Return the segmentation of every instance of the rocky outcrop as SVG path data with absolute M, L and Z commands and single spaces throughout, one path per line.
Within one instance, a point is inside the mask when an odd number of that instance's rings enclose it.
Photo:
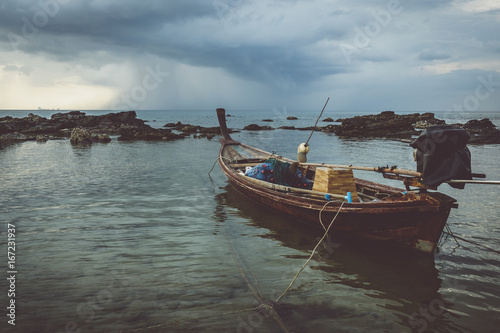
M 136 140 L 155 141 L 170 141 L 178 139 L 184 138 L 184 136 L 172 133 L 171 130 L 165 129 L 156 129 L 149 127 L 148 129 L 142 128 L 125 128 L 120 131 L 120 137 L 117 139 L 120 141 L 132 141 Z
M 212 127 L 205 127 L 188 124 L 184 124 L 180 121 L 176 123 L 167 123 L 164 127 L 173 129 L 180 132 L 184 135 L 188 136 L 194 133 L 193 137 L 198 138 L 206 138 L 210 140 L 216 135 L 221 135 L 220 126 Z M 233 133 L 237 131 L 229 129 L 229 133 Z
M 254 131 L 267 130 L 273 130 L 275 129 L 269 126 L 262 126 L 255 124 L 251 124 L 244 127 L 244 130 Z
M 414 127 L 417 129 L 424 129 L 430 126 L 439 125 L 445 124 L 445 122 L 446 121 L 433 118 L 432 119 L 420 120 L 415 123 Z
M 340 136 L 357 137 L 378 137 L 395 138 L 410 137 L 419 133 L 413 126 L 418 122 L 426 121 L 429 122 L 437 122 L 433 113 L 427 113 L 421 114 L 417 113 L 405 115 L 398 115 L 391 111 L 385 111 L 379 114 L 375 115 L 356 116 L 352 118 L 340 119 L 341 125 L 330 125 L 324 128 L 323 131 L 332 132 Z
M 91 139 L 92 143 L 107 143 L 111 142 L 111 138 L 108 134 L 104 133 L 91 133 Z
M 137 118 L 136 112 L 132 111 L 113 113 L 102 115 L 89 115 L 80 111 L 73 111 L 65 113 L 56 113 L 51 116 L 50 119 L 30 113 L 27 117 L 21 118 L 6 117 L 0 118 L 0 140 L 7 141 L 18 141 L 35 140 L 42 142 L 50 139 L 69 138 L 72 144 L 106 143 L 111 141 L 111 135 L 120 135 L 120 140 L 171 140 L 185 137 L 184 136 L 172 134 L 170 130 L 166 129 L 156 129 L 149 126 L 142 120 Z
M 80 127 L 75 127 L 71 133 L 70 140 L 70 141 L 72 145 L 88 145 L 92 144 L 90 132 Z
M 480 120 L 471 120 L 466 123 L 461 127 L 468 131 L 471 137 L 469 143 L 474 144 L 500 144 L 500 132 L 492 122 L 487 118 Z
M 47 135 L 37 135 L 35 139 L 38 142 L 47 142 L 49 138 Z

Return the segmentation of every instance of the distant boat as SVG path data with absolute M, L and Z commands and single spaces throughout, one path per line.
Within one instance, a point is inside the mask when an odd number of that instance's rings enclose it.
M 406 248 L 430 254 L 436 249 L 452 207 L 457 207 L 455 199 L 439 192 L 429 191 L 410 191 L 356 178 L 351 178 L 354 199 L 348 203 L 347 193 L 327 193 L 305 185 L 300 187 L 260 180 L 245 175 L 246 170 L 278 161 L 286 166 L 296 162 L 244 144 L 231 139 L 226 123 L 225 109 L 216 109 L 222 135 L 218 161 L 220 167 L 232 186 L 245 197 L 272 210 L 285 214 L 294 220 L 289 222 L 292 229 L 295 221 L 306 222 L 313 226 L 326 230 L 332 222 L 330 233 L 346 235 L 356 239 L 379 242 L 399 248 Z M 323 173 L 325 169 L 318 166 L 310 166 L 303 173 L 307 184 L 314 184 L 320 169 Z M 344 182 L 350 182 L 347 177 Z

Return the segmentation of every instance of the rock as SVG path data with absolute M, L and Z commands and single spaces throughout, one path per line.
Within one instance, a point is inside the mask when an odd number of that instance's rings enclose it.
M 6 141 L 25 141 L 30 139 L 25 135 L 21 133 L 17 132 L 12 132 L 6 134 L 0 135 L 0 139 Z
M 398 115 L 393 111 L 384 111 L 377 115 L 356 116 L 352 118 L 342 119 L 342 124 L 337 126 L 329 125 L 328 130 L 340 136 L 359 137 L 380 137 L 395 138 L 410 137 L 418 133 L 414 128 L 414 124 L 420 121 L 440 122 L 434 118 L 434 114 L 430 113 L 419 114 L 417 113 L 405 115 Z
M 331 124 L 326 126 L 322 128 L 321 127 L 321 131 L 331 133 L 336 131 L 336 128 L 340 126 L 341 125 L 333 125 Z
M 470 133 L 471 138 L 469 142 L 473 144 L 500 144 L 500 132 L 492 122 L 487 118 L 480 120 L 469 120 L 465 125 L 461 126 Z
M 111 142 L 111 138 L 108 134 L 104 133 L 91 133 L 91 142 L 94 143 L 107 143 Z
M 36 122 L 37 122 L 43 119 L 43 120 L 47 120 L 47 119 L 38 115 L 32 114 L 34 113 L 29 113 L 27 117 L 29 121 Z
M 295 130 L 296 128 L 293 126 L 282 126 L 277 129 L 291 130 Z
M 261 130 L 273 130 L 273 128 L 269 126 L 260 126 L 256 124 L 251 124 L 244 127 L 244 130 L 254 131 Z
M 334 122 L 334 120 L 330 117 L 328 117 L 322 120 L 324 122 Z
M 445 122 L 446 121 L 437 119 L 433 118 L 435 119 L 420 120 L 415 123 L 414 127 L 417 129 L 424 129 L 430 126 L 445 124 Z
M 48 140 L 48 136 L 44 135 L 37 135 L 36 137 L 36 141 L 39 142 L 47 142 Z
M 199 130 L 200 133 L 213 134 L 221 134 L 220 127 L 218 126 L 214 126 L 216 127 L 200 127 Z M 229 133 L 233 133 L 237 131 L 231 130 L 233 129 L 228 129 Z
M 287 120 L 298 120 L 298 118 L 294 116 L 291 116 L 287 117 Z
M 71 133 L 70 140 L 70 141 L 72 145 L 88 145 L 92 144 L 91 134 L 86 130 L 82 128 L 78 127 L 75 127 Z
M 31 113 L 27 117 L 21 118 L 4 117 L 0 118 L 0 137 L 7 134 L 6 138 L 21 140 L 34 140 L 38 134 L 55 138 L 59 138 L 70 137 L 75 128 L 80 128 L 74 134 L 72 142 L 100 142 L 105 143 L 111 140 L 110 135 L 119 135 L 123 129 L 134 129 L 136 133 L 134 137 L 141 138 L 140 132 L 145 137 L 150 139 L 153 137 L 160 140 L 166 136 L 169 140 L 173 138 L 169 133 L 155 131 L 141 119 L 137 119 L 137 115 L 135 111 L 130 111 L 100 115 L 86 115 L 86 113 L 79 111 L 73 111 L 64 113 L 55 113 L 48 119 Z M 91 133 L 90 137 L 87 135 L 80 137 L 83 133 L 81 129 Z M 20 133 L 18 134 L 9 134 L 10 133 Z
M 274 122 L 274 120 L 270 119 L 263 119 L 262 122 Z
M 117 139 L 120 141 L 132 141 L 136 140 L 157 141 L 169 141 L 177 139 L 184 138 L 184 136 L 172 133 L 169 129 L 156 129 L 149 127 L 137 128 L 123 128 L 120 132 L 120 137 Z
M 196 133 L 198 130 L 198 126 L 195 126 L 187 124 L 181 128 L 181 131 L 185 133 Z

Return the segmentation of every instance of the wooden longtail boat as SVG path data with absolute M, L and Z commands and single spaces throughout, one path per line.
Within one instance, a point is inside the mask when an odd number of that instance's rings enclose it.
M 275 155 L 233 140 L 226 125 L 225 109 L 216 109 L 222 135 L 218 162 L 221 169 L 236 190 L 249 199 L 268 208 L 320 228 L 326 229 L 335 217 L 330 232 L 334 234 L 344 234 L 357 239 L 375 241 L 432 254 L 437 246 L 451 209 L 455 204 L 456 200 L 442 193 L 426 191 L 410 191 L 365 180 L 354 178 L 355 187 L 359 198 L 357 202 L 345 202 L 342 196 L 332 194 L 330 202 L 324 197 L 326 193 L 276 184 L 244 176 L 246 166 L 253 166 L 277 155 Z M 314 182 L 316 167 L 312 166 L 307 170 L 306 178 Z M 291 163 L 295 161 L 279 157 L 283 161 Z

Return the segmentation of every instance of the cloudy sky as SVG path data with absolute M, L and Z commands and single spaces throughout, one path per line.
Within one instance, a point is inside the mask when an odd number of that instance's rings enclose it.
M 277 108 L 320 110 L 328 96 L 332 99 L 328 108 L 336 110 L 457 111 L 500 111 L 500 0 L 169 0 L 0 0 L 0 109 L 35 109 L 39 108 L 136 110 L 155 109 L 252 109 L 263 110 Z

